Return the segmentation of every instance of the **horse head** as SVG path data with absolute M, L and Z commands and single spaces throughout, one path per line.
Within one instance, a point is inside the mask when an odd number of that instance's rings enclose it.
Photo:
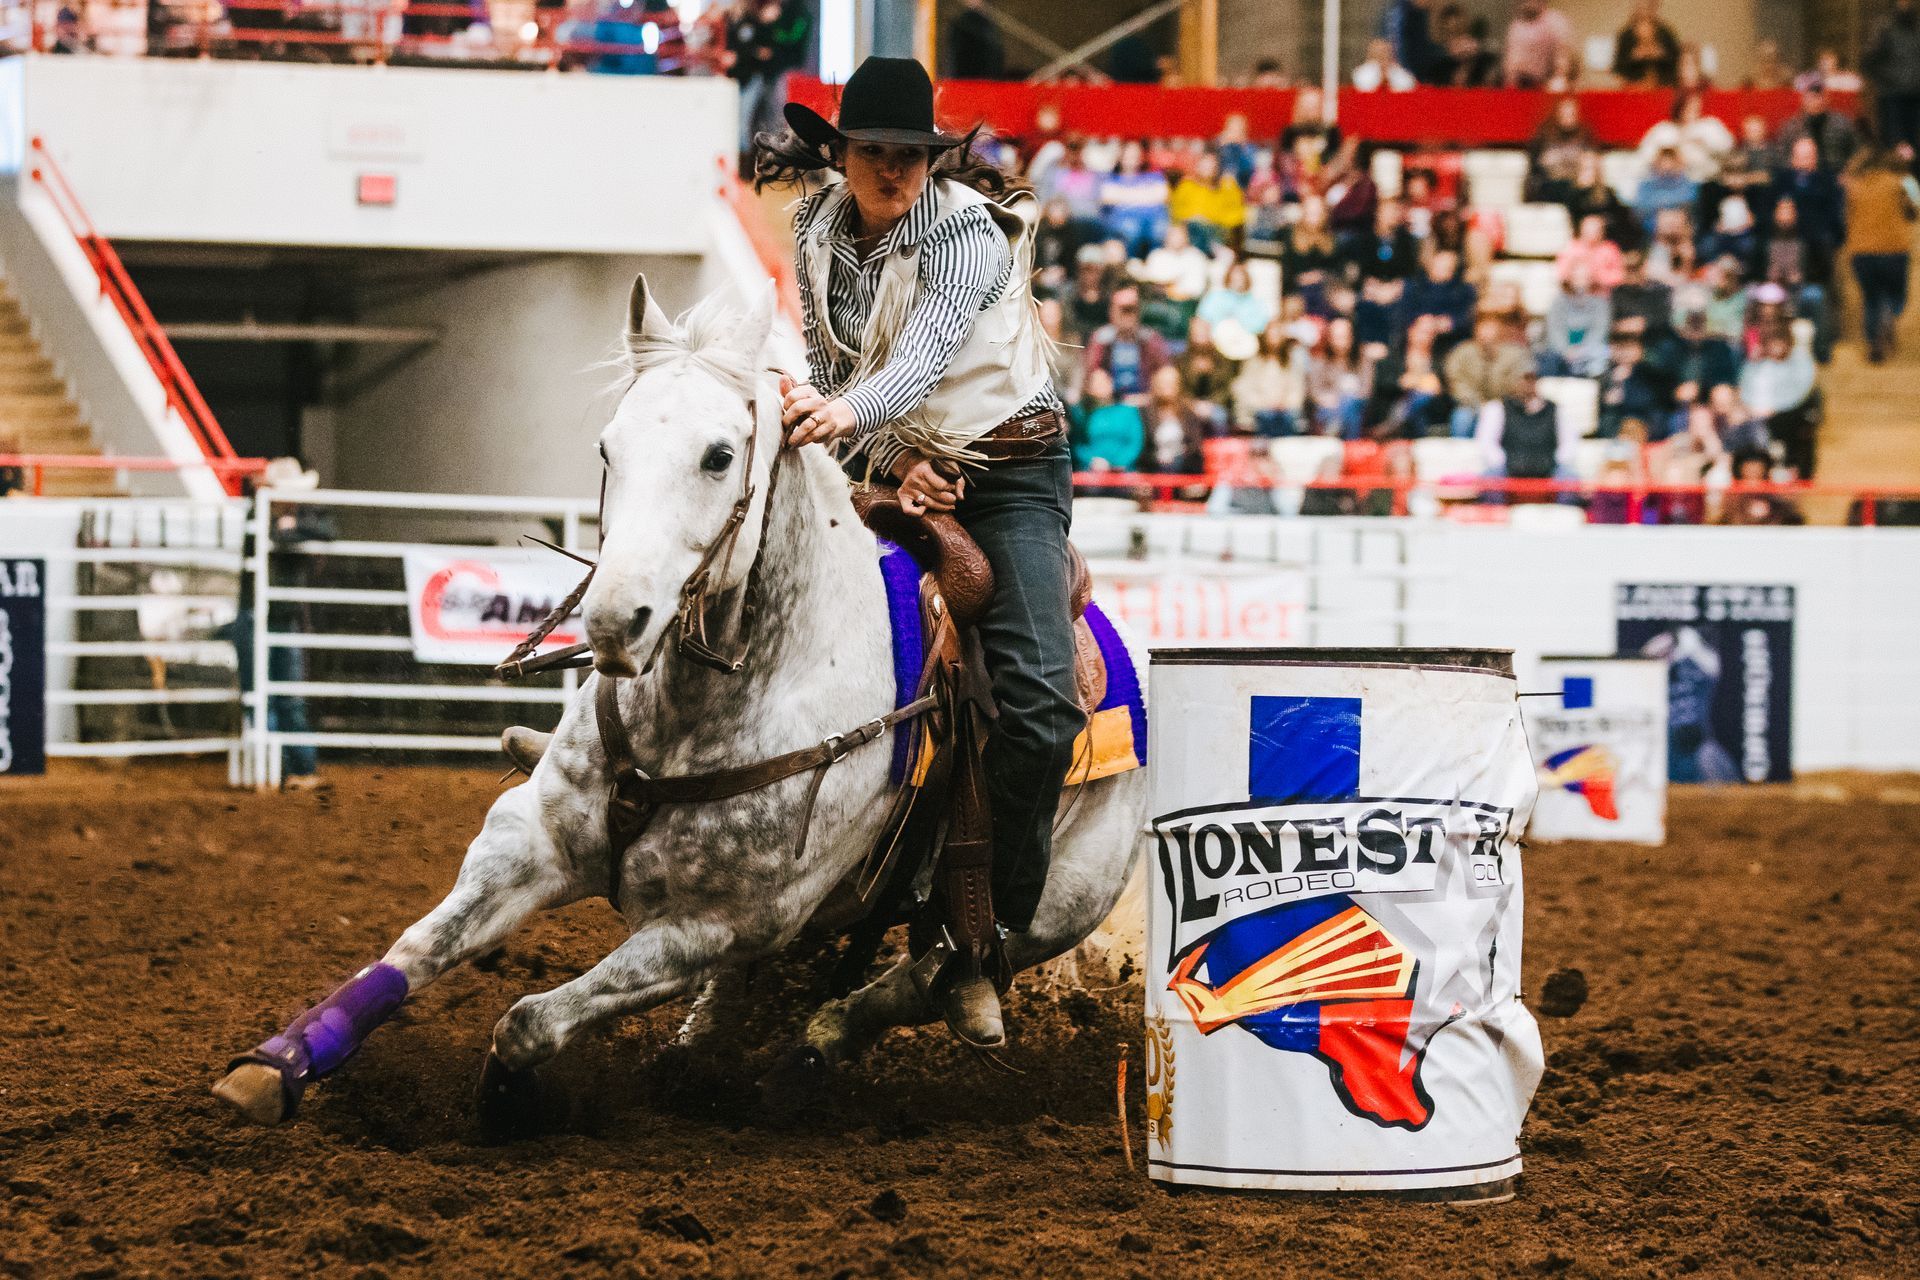
M 676 322 L 667 319 L 639 276 L 632 289 L 624 340 L 626 365 L 634 376 L 598 441 L 605 468 L 601 554 L 582 611 L 597 670 L 608 676 L 632 676 L 646 664 L 683 608 L 683 588 L 705 576 L 701 597 L 720 598 L 746 584 L 760 543 L 771 474 L 781 446 L 778 398 L 763 371 L 763 353 L 772 327 L 772 290 L 762 294 L 745 316 L 704 302 Z

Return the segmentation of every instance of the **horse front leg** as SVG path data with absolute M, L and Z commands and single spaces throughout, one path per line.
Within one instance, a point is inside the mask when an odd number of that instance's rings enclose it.
M 657 920 L 646 923 L 587 973 L 550 991 L 521 998 L 497 1024 L 482 1076 L 480 1100 L 483 1121 L 510 1131 L 525 1122 L 533 1098 L 532 1069 L 558 1054 L 578 1032 L 622 1015 L 642 1012 L 700 989 L 730 958 L 737 936 L 728 925 L 709 919 Z
M 497 947 L 537 909 L 562 905 L 584 896 L 572 865 L 550 837 L 535 786 L 530 782 L 505 793 L 494 803 L 483 828 L 468 849 L 452 892 L 432 911 L 406 930 L 380 961 L 366 967 L 278 1034 L 236 1059 L 213 1089 L 215 1096 L 255 1123 L 274 1124 L 292 1115 L 307 1087 L 339 1066 L 411 996 L 456 965 Z

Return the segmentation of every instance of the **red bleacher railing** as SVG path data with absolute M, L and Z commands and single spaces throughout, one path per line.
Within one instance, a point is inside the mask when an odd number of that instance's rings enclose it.
M 779 305 L 797 332 L 804 332 L 803 316 L 794 265 L 780 249 L 766 225 L 764 212 L 746 186 L 736 175 L 733 160 L 723 156 L 718 162 L 720 171 L 719 193 L 739 222 L 763 270 L 775 281 Z
M 103 297 L 111 302 L 163 388 L 169 409 L 178 415 L 209 463 L 230 463 L 238 456 L 108 239 L 99 233 L 41 137 L 36 136 L 30 142 L 34 155 L 30 177 L 42 187 L 94 270 Z M 237 479 L 230 470 L 219 472 L 229 492 L 238 493 Z
M 1878 523 L 1878 503 L 1889 500 L 1920 500 L 1920 486 L 1859 486 L 1815 482 L 1692 484 L 1456 476 L 1429 478 L 1365 474 L 1297 481 L 1259 472 L 1187 474 L 1094 470 L 1075 472 L 1072 478 L 1076 496 L 1111 496 L 1143 499 L 1166 511 L 1196 510 L 1202 503 L 1179 499 L 1183 491 L 1220 488 L 1338 491 L 1364 496 L 1392 494 L 1392 514 L 1406 515 L 1408 495 L 1423 492 L 1443 503 L 1471 504 L 1492 496 L 1546 501 L 1604 495 L 1623 498 L 1624 523 L 1641 524 L 1650 502 L 1671 498 L 1735 500 L 1744 497 L 1769 497 L 1787 500 L 1830 497 L 1850 499 L 1859 504 L 1859 525 L 1872 527 Z
M 212 458 L 187 462 L 161 457 L 118 457 L 95 455 L 20 454 L 0 453 L 0 469 L 16 469 L 25 473 L 27 478 L 26 491 L 37 497 L 45 496 L 45 478 L 47 470 L 74 470 L 172 472 L 202 468 L 213 471 L 230 493 L 238 493 L 243 477 L 261 473 L 269 463 L 265 458 Z

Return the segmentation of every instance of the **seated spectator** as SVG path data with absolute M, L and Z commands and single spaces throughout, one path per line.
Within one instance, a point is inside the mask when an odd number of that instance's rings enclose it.
M 1453 436 L 1463 438 L 1473 435 L 1478 414 L 1485 405 L 1514 393 L 1522 374 L 1535 366 L 1532 357 L 1523 342 L 1514 341 L 1506 326 L 1491 316 L 1476 321 L 1471 341 L 1459 343 L 1446 357 L 1443 365 L 1447 390 L 1453 402 L 1451 428 Z
M 1230 389 L 1236 428 L 1241 432 L 1267 438 L 1301 434 L 1301 425 L 1306 405 L 1309 361 L 1299 343 L 1295 342 L 1277 318 L 1260 333 L 1258 351 L 1242 363 Z
M 1397 61 L 1392 43 L 1386 39 L 1376 37 L 1368 43 L 1366 58 L 1352 71 L 1352 82 L 1355 89 L 1364 92 L 1373 92 L 1385 89 L 1397 92 L 1411 91 L 1418 83 L 1414 74 Z
M 1657 0 L 1637 0 L 1627 24 L 1617 35 L 1611 70 L 1625 88 L 1671 88 L 1677 84 L 1681 47 L 1678 37 L 1659 17 Z
M 1661 209 L 1655 220 L 1654 233 L 1646 254 L 1647 269 L 1649 276 L 1666 284 L 1675 291 L 1677 299 L 1694 277 L 1697 269 L 1696 243 L 1690 211 L 1681 208 Z
M 1182 393 L 1180 371 L 1171 364 L 1156 370 L 1150 384 L 1150 393 L 1141 411 L 1145 423 L 1146 442 L 1136 470 L 1146 474 L 1203 476 L 1206 470 L 1204 448 L 1206 425 Z M 1179 496 L 1190 500 L 1205 500 L 1205 486 L 1195 489 L 1182 489 Z
M 1757 356 L 1747 361 L 1739 379 L 1739 398 L 1757 418 L 1765 422 L 1768 436 L 1784 445 L 1786 462 L 1802 480 L 1811 479 L 1814 475 L 1816 422 L 1814 414 L 1815 366 L 1809 351 L 1798 346 L 1784 329 L 1776 329 L 1764 338 Z
M 1376 280 L 1397 285 L 1421 272 L 1420 244 L 1405 224 L 1402 206 L 1396 199 L 1380 200 L 1372 227 L 1346 238 L 1342 256 L 1360 280 Z
M 1643 233 L 1652 237 L 1659 213 L 1667 209 L 1691 210 L 1698 200 L 1698 184 L 1686 175 L 1679 152 L 1670 146 L 1656 153 L 1650 170 L 1636 189 L 1633 208 L 1641 223 Z
M 1249 140 L 1247 116 L 1237 111 L 1226 115 L 1215 149 L 1222 173 L 1232 178 L 1251 199 L 1250 185 L 1255 173 L 1260 152 Z
M 1138 278 L 1161 288 L 1168 298 L 1178 302 L 1195 304 L 1208 288 L 1211 275 L 1211 264 L 1207 254 L 1191 242 L 1185 224 L 1176 223 L 1166 228 L 1164 244 L 1148 253 L 1134 272 Z
M 1246 220 L 1246 208 L 1241 187 L 1233 177 L 1222 172 L 1219 157 L 1204 152 L 1174 188 L 1170 200 L 1170 216 L 1173 223 L 1185 226 L 1192 241 L 1204 252 L 1211 253 L 1218 244 L 1235 242 Z
M 1821 78 L 1824 88 L 1831 93 L 1859 93 L 1866 87 L 1863 77 L 1858 73 L 1844 69 L 1839 52 L 1828 46 L 1817 51 L 1813 73 Z
M 1473 327 L 1478 298 L 1473 286 L 1460 278 L 1458 257 L 1450 251 L 1439 251 L 1428 259 L 1426 273 L 1407 282 L 1399 306 L 1401 328 L 1408 327 L 1417 317 L 1430 316 L 1438 323 L 1440 336 L 1439 345 L 1442 355 L 1466 337 Z
M 1737 389 L 1730 385 L 1720 385 L 1713 388 L 1704 401 L 1687 407 L 1683 429 L 1691 430 L 1710 443 L 1712 451 L 1727 455 L 1744 449 L 1757 449 L 1770 454 L 1772 442 L 1764 420 L 1755 416 L 1739 399 Z
M 1682 407 L 1706 402 L 1717 388 L 1733 388 L 1739 374 L 1739 359 L 1735 346 L 1724 337 L 1711 331 L 1706 310 L 1692 309 L 1683 314 L 1677 331 L 1655 347 L 1652 359 L 1675 389 L 1674 398 Z
M 1836 256 L 1845 234 L 1844 194 L 1834 173 L 1822 167 L 1818 147 L 1811 138 L 1800 137 L 1788 148 L 1788 167 L 1776 173 L 1772 187 L 1782 200 L 1794 205 L 1794 224 L 1805 247 L 1805 273 L 1807 280 L 1825 285 L 1831 282 Z
M 1664 435 L 1672 407 L 1671 386 L 1664 374 L 1646 358 L 1642 335 L 1632 328 L 1622 329 L 1617 326 L 1611 341 L 1609 364 L 1600 377 L 1598 424 L 1594 434 L 1601 439 L 1623 438 L 1643 442 Z
M 1668 120 L 1654 124 L 1644 136 L 1639 146 L 1639 154 L 1650 169 L 1661 151 L 1672 150 L 1679 154 L 1682 169 L 1689 180 L 1698 185 L 1718 180 L 1724 162 L 1735 146 L 1734 138 L 1723 122 L 1704 112 L 1704 96 L 1697 92 L 1678 94 Z
M 1800 93 L 1800 111 L 1781 125 L 1775 137 L 1775 148 L 1791 155 L 1796 143 L 1806 140 L 1814 143 L 1818 168 L 1831 175 L 1845 170 L 1859 144 L 1859 136 L 1851 120 L 1844 114 L 1833 109 L 1827 99 L 1825 83 L 1816 72 L 1795 79 L 1794 86 Z
M 1107 322 L 1114 283 L 1102 246 L 1086 244 L 1076 256 L 1073 281 L 1063 300 L 1065 311 L 1063 328 L 1076 345 L 1083 344 L 1090 334 Z
M 1235 373 L 1234 363 L 1215 344 L 1213 329 L 1207 320 L 1197 316 L 1190 322 L 1185 348 L 1173 363 L 1178 372 L 1182 394 L 1191 402 L 1190 407 L 1202 417 L 1206 435 L 1223 435 L 1229 426 L 1230 389 Z
M 1597 377 L 1606 368 L 1609 358 L 1608 338 L 1612 322 L 1611 304 L 1607 293 L 1593 288 L 1585 264 L 1576 262 L 1549 307 L 1546 317 L 1544 335 L 1547 361 L 1555 374 L 1562 376 Z
M 1723 160 L 1719 181 L 1725 191 L 1745 197 L 1750 208 L 1759 211 L 1772 207 L 1770 189 L 1774 173 L 1782 164 L 1782 159 L 1769 138 L 1766 121 L 1759 115 L 1748 115 L 1742 121 L 1739 141 Z
M 1263 203 L 1270 192 L 1284 202 L 1285 192 L 1279 178 L 1275 157 L 1270 150 L 1262 148 L 1255 152 L 1250 176 L 1245 186 L 1245 199 L 1251 205 Z
M 1484 231 L 1466 219 L 1456 207 L 1436 210 L 1432 219 L 1431 230 L 1423 243 L 1423 253 L 1430 262 L 1433 255 L 1443 251 L 1453 253 L 1460 265 L 1461 278 L 1478 290 L 1483 289 L 1488 282 L 1494 255 L 1491 241 Z
M 1772 457 L 1766 450 L 1748 450 L 1737 451 L 1732 458 L 1732 478 L 1734 487 L 1724 498 L 1720 523 L 1731 525 L 1804 525 L 1804 516 L 1796 504 L 1789 498 L 1770 492 L 1743 491 L 1743 487 L 1769 485 L 1772 481 Z
M 1506 37 L 1503 67 L 1505 84 L 1517 88 L 1542 88 L 1553 78 L 1561 57 L 1574 52 L 1575 36 L 1570 20 L 1544 0 L 1518 0 Z
M 1086 384 L 1091 388 L 1095 371 L 1106 373 L 1111 395 L 1118 401 L 1131 404 L 1144 404 L 1151 378 L 1171 361 L 1166 341 L 1141 323 L 1141 300 L 1138 288 L 1128 286 L 1115 290 L 1109 303 L 1109 323 L 1090 334 L 1085 351 Z
M 1607 237 L 1607 221 L 1601 214 L 1590 214 L 1580 219 L 1577 236 L 1565 245 L 1555 259 L 1556 274 L 1563 283 L 1571 278 L 1576 268 L 1582 270 L 1591 284 L 1602 290 L 1610 290 L 1619 284 L 1623 277 L 1622 251 L 1619 246 Z
M 1131 257 L 1143 257 L 1166 237 L 1170 221 L 1168 206 L 1170 192 L 1164 174 L 1144 168 L 1144 151 L 1139 141 L 1129 140 L 1122 148 L 1117 169 L 1101 185 L 1102 216 L 1106 233 L 1123 241 Z
M 1070 208 L 1064 199 L 1055 198 L 1044 205 L 1033 235 L 1033 267 L 1037 274 L 1036 291 L 1057 295 L 1065 291 L 1081 249 L 1088 243 L 1084 230 L 1073 222 Z
M 1623 254 L 1621 282 L 1612 290 L 1611 303 L 1616 328 L 1625 327 L 1650 340 L 1658 339 L 1669 326 L 1673 309 L 1673 294 L 1669 285 L 1649 277 L 1645 252 L 1634 251 Z
M 1329 209 L 1329 224 L 1340 241 L 1363 232 L 1374 224 L 1381 200 L 1377 185 L 1373 179 L 1371 159 L 1375 149 L 1370 145 L 1349 137 L 1323 174 L 1325 196 Z
M 1363 416 L 1363 430 L 1374 439 L 1407 439 L 1447 434 L 1454 407 L 1434 346 L 1438 328 L 1430 317 L 1422 317 L 1408 328 L 1400 350 L 1379 361 L 1374 369 L 1372 390 Z M 1469 343 L 1456 349 L 1455 356 L 1477 344 Z
M 1061 159 L 1046 170 L 1034 183 L 1036 196 L 1045 203 L 1063 202 L 1067 208 L 1069 220 L 1085 243 L 1104 238 L 1104 210 L 1101 201 L 1101 177 L 1085 165 L 1083 147 L 1078 143 L 1070 143 Z
M 1430 235 L 1433 217 L 1437 211 L 1451 206 L 1451 202 L 1442 199 L 1435 192 L 1433 176 L 1427 169 L 1411 169 L 1403 172 L 1401 192 L 1398 198 L 1409 230 L 1424 244 Z
M 1300 201 L 1300 218 L 1284 235 L 1281 256 L 1283 288 L 1290 293 L 1320 289 L 1341 266 L 1342 260 L 1328 222 L 1326 203 L 1317 195 L 1309 195 Z
M 1373 384 L 1374 362 L 1361 351 L 1351 320 L 1337 314 L 1327 323 L 1319 344 L 1310 354 L 1307 370 L 1307 389 L 1316 433 L 1338 435 L 1346 439 L 1357 439 L 1362 429 L 1364 412 Z
M 1228 322 L 1234 323 L 1248 335 L 1259 335 L 1275 318 L 1275 308 L 1271 301 L 1255 293 L 1250 272 L 1244 263 L 1236 261 L 1227 269 L 1222 281 L 1201 297 L 1197 316 L 1215 326 Z
M 1757 43 L 1751 68 L 1742 86 L 1750 90 L 1775 91 L 1792 87 L 1794 80 L 1794 68 L 1784 59 L 1778 40 L 1766 39 Z
M 1251 196 L 1246 225 L 1243 230 L 1242 253 L 1247 257 L 1276 261 L 1284 256 L 1290 220 L 1288 207 L 1283 202 L 1278 184 L 1271 184 L 1262 189 L 1258 196 Z M 1286 274 L 1283 267 L 1282 276 L 1284 282 Z
M 1759 258 L 1760 236 L 1754 215 L 1745 198 L 1739 195 L 1727 195 L 1719 201 L 1712 229 L 1700 240 L 1700 258 L 1705 261 L 1713 261 L 1725 257 L 1732 257 L 1744 271 L 1751 271 Z
M 1340 130 L 1324 118 L 1324 98 L 1318 87 L 1302 86 L 1295 94 L 1291 122 L 1281 133 L 1277 170 L 1287 198 L 1298 200 L 1310 189 L 1321 189 L 1321 174 L 1334 160 L 1342 145 Z
M 1699 524 L 1705 520 L 1705 494 L 1699 490 L 1707 473 L 1720 457 L 1717 446 L 1689 430 L 1674 436 L 1662 448 L 1648 451 L 1648 465 L 1653 488 L 1643 503 L 1642 524 Z
M 1587 521 L 1591 524 L 1625 524 L 1631 522 L 1632 490 L 1645 482 L 1640 447 L 1628 441 L 1615 441 L 1607 446 L 1600 469 L 1594 480 L 1594 490 L 1587 502 Z
M 1114 402 L 1112 380 L 1104 369 L 1094 368 L 1088 371 L 1081 398 L 1069 408 L 1076 471 L 1133 471 L 1142 457 L 1146 442 L 1143 413 L 1137 405 Z M 1092 496 L 1131 496 L 1131 489 L 1086 489 Z
M 1703 317 L 1704 330 L 1707 334 L 1726 342 L 1736 351 L 1743 349 L 1749 299 L 1742 272 L 1736 259 L 1723 258 L 1710 265 L 1707 273 L 1708 293 L 1702 305 L 1678 308 L 1682 311 L 1698 311 Z
M 1555 404 L 1540 393 L 1538 372 L 1530 366 L 1520 372 L 1515 387 L 1505 396 L 1489 401 L 1477 416 L 1473 435 L 1481 450 L 1488 477 L 1521 480 L 1574 479 L 1578 434 L 1571 426 L 1562 426 Z M 1527 495 L 1514 495 L 1513 501 L 1529 501 Z
M 1498 84 L 1499 59 L 1490 39 L 1490 27 L 1484 15 L 1468 15 L 1460 4 L 1451 2 L 1441 8 L 1437 30 L 1445 56 L 1438 68 L 1437 82 L 1451 87 L 1466 88 L 1492 87 Z
M 1529 147 L 1529 170 L 1525 190 L 1526 199 L 1538 202 L 1567 203 L 1577 191 L 1581 159 L 1599 146 L 1582 118 L 1577 97 L 1565 96 L 1556 102 L 1552 112 L 1536 132 Z
M 1589 216 L 1602 217 L 1606 229 L 1605 237 L 1624 251 L 1644 245 L 1645 238 L 1636 215 L 1606 180 L 1599 153 L 1590 152 L 1582 157 L 1576 179 L 1577 189 L 1572 199 L 1566 203 L 1575 226 L 1582 225 Z

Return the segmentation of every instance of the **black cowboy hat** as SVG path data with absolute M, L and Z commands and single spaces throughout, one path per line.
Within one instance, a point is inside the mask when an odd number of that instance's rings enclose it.
M 783 110 L 788 124 L 803 142 L 820 148 L 840 139 L 929 147 L 938 151 L 961 144 L 966 139 L 938 131 L 933 120 L 933 85 L 925 68 L 915 59 L 874 56 L 863 61 L 846 82 L 841 92 L 837 126 L 803 104 L 788 103 Z

